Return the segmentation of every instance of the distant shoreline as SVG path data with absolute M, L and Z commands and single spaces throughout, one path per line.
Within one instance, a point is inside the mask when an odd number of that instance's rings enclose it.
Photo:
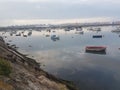
M 97 27 L 102 26 L 119 26 L 120 25 L 120 21 L 116 21 L 114 22 L 99 22 L 85 23 L 68 23 L 55 25 L 53 24 L 38 24 L 24 25 L 16 25 L 12 26 L 0 27 L 0 31 L 15 30 L 26 30 L 24 29 L 29 30 L 35 30 L 50 29 L 64 28 L 63 29 L 69 28 L 67 29 L 72 28 L 76 28 L 91 27 L 95 27 L 99 26 Z

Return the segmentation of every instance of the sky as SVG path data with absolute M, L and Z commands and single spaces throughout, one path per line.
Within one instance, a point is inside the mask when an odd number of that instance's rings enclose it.
M 60 22 L 63 20 L 70 21 L 85 21 L 83 20 L 84 18 L 86 23 L 88 21 L 92 19 L 93 19 L 93 21 L 98 19 L 98 21 L 103 19 L 106 20 L 110 19 L 114 20 L 115 19 L 119 19 L 120 13 L 120 0 L 0 0 L 0 23 L 1 25 L 16 24 L 22 24 L 29 23 L 27 24 L 41 23 L 39 22 L 45 23 L 51 20 L 53 22 L 58 20 Z

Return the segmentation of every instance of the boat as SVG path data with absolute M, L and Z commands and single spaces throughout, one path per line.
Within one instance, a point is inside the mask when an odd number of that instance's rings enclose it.
M 84 34 L 84 31 L 76 31 L 75 34 Z
M 50 32 L 51 32 L 51 29 L 48 29 L 45 31 Z
M 48 37 L 51 35 L 48 34 L 44 36 Z
M 55 32 L 57 31 L 53 31 L 51 32 Z
M 17 33 L 19 34 L 16 34 L 16 36 L 21 36 L 21 33 Z
M 95 28 L 91 31 L 101 31 L 101 28 Z
M 97 31 L 97 32 L 101 31 L 101 28 L 97 27 L 98 28 L 93 28 L 91 27 L 86 30 L 93 31 Z
M 86 30 L 88 30 L 92 31 L 94 29 L 91 27 Z
M 100 35 L 93 35 L 93 38 L 102 38 L 104 36 Z
M 30 31 L 29 33 L 28 31 L 28 36 L 31 36 L 32 35 L 32 31 Z
M 120 28 L 116 28 L 118 29 L 112 30 L 112 32 L 120 32 Z
M 94 29 L 92 27 L 88 27 L 87 29 L 88 31 L 92 31 Z
M 76 31 L 82 31 L 82 30 L 81 26 L 80 28 L 76 28 Z
M 86 52 L 97 53 L 106 53 L 106 47 L 102 46 L 86 46 L 85 50 Z
M 55 35 L 52 35 L 51 38 L 53 40 L 59 40 L 59 36 Z
M 70 29 L 68 28 L 63 29 L 66 31 L 70 31 Z
M 23 35 L 23 37 L 27 37 L 27 35 Z

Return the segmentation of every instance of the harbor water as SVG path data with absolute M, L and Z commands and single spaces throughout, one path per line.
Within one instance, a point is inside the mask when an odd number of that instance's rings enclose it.
M 87 27 L 82 28 L 83 33 L 78 32 L 74 29 L 69 31 L 65 31 L 65 29 L 51 29 L 50 31 L 46 30 L 26 30 L 22 31 L 20 30 L 14 31 L 10 30 L 6 31 L 0 31 L 0 36 L 4 37 L 5 41 L 11 45 L 15 45 L 14 44 L 18 47 L 19 47 L 17 50 L 31 58 L 36 59 L 37 62 L 41 63 L 41 68 L 57 77 L 70 81 L 74 82 L 79 89 L 80 90 L 120 90 L 120 39 L 120 33 L 118 32 L 110 32 L 116 28 L 115 26 L 103 26 L 105 27 L 100 27 L 102 31 L 95 31 L 91 30 Z M 106 54 L 86 53 L 85 51 L 85 47 L 88 46 L 105 46 L 106 48 Z M 51 39 L 51 35 L 55 35 L 59 36 L 59 39 Z M 102 37 L 100 38 L 93 38 L 93 35 L 102 35 Z

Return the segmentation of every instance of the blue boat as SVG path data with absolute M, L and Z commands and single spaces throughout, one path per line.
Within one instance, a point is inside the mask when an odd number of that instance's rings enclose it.
M 93 38 L 102 38 L 104 36 L 100 35 L 93 35 Z

